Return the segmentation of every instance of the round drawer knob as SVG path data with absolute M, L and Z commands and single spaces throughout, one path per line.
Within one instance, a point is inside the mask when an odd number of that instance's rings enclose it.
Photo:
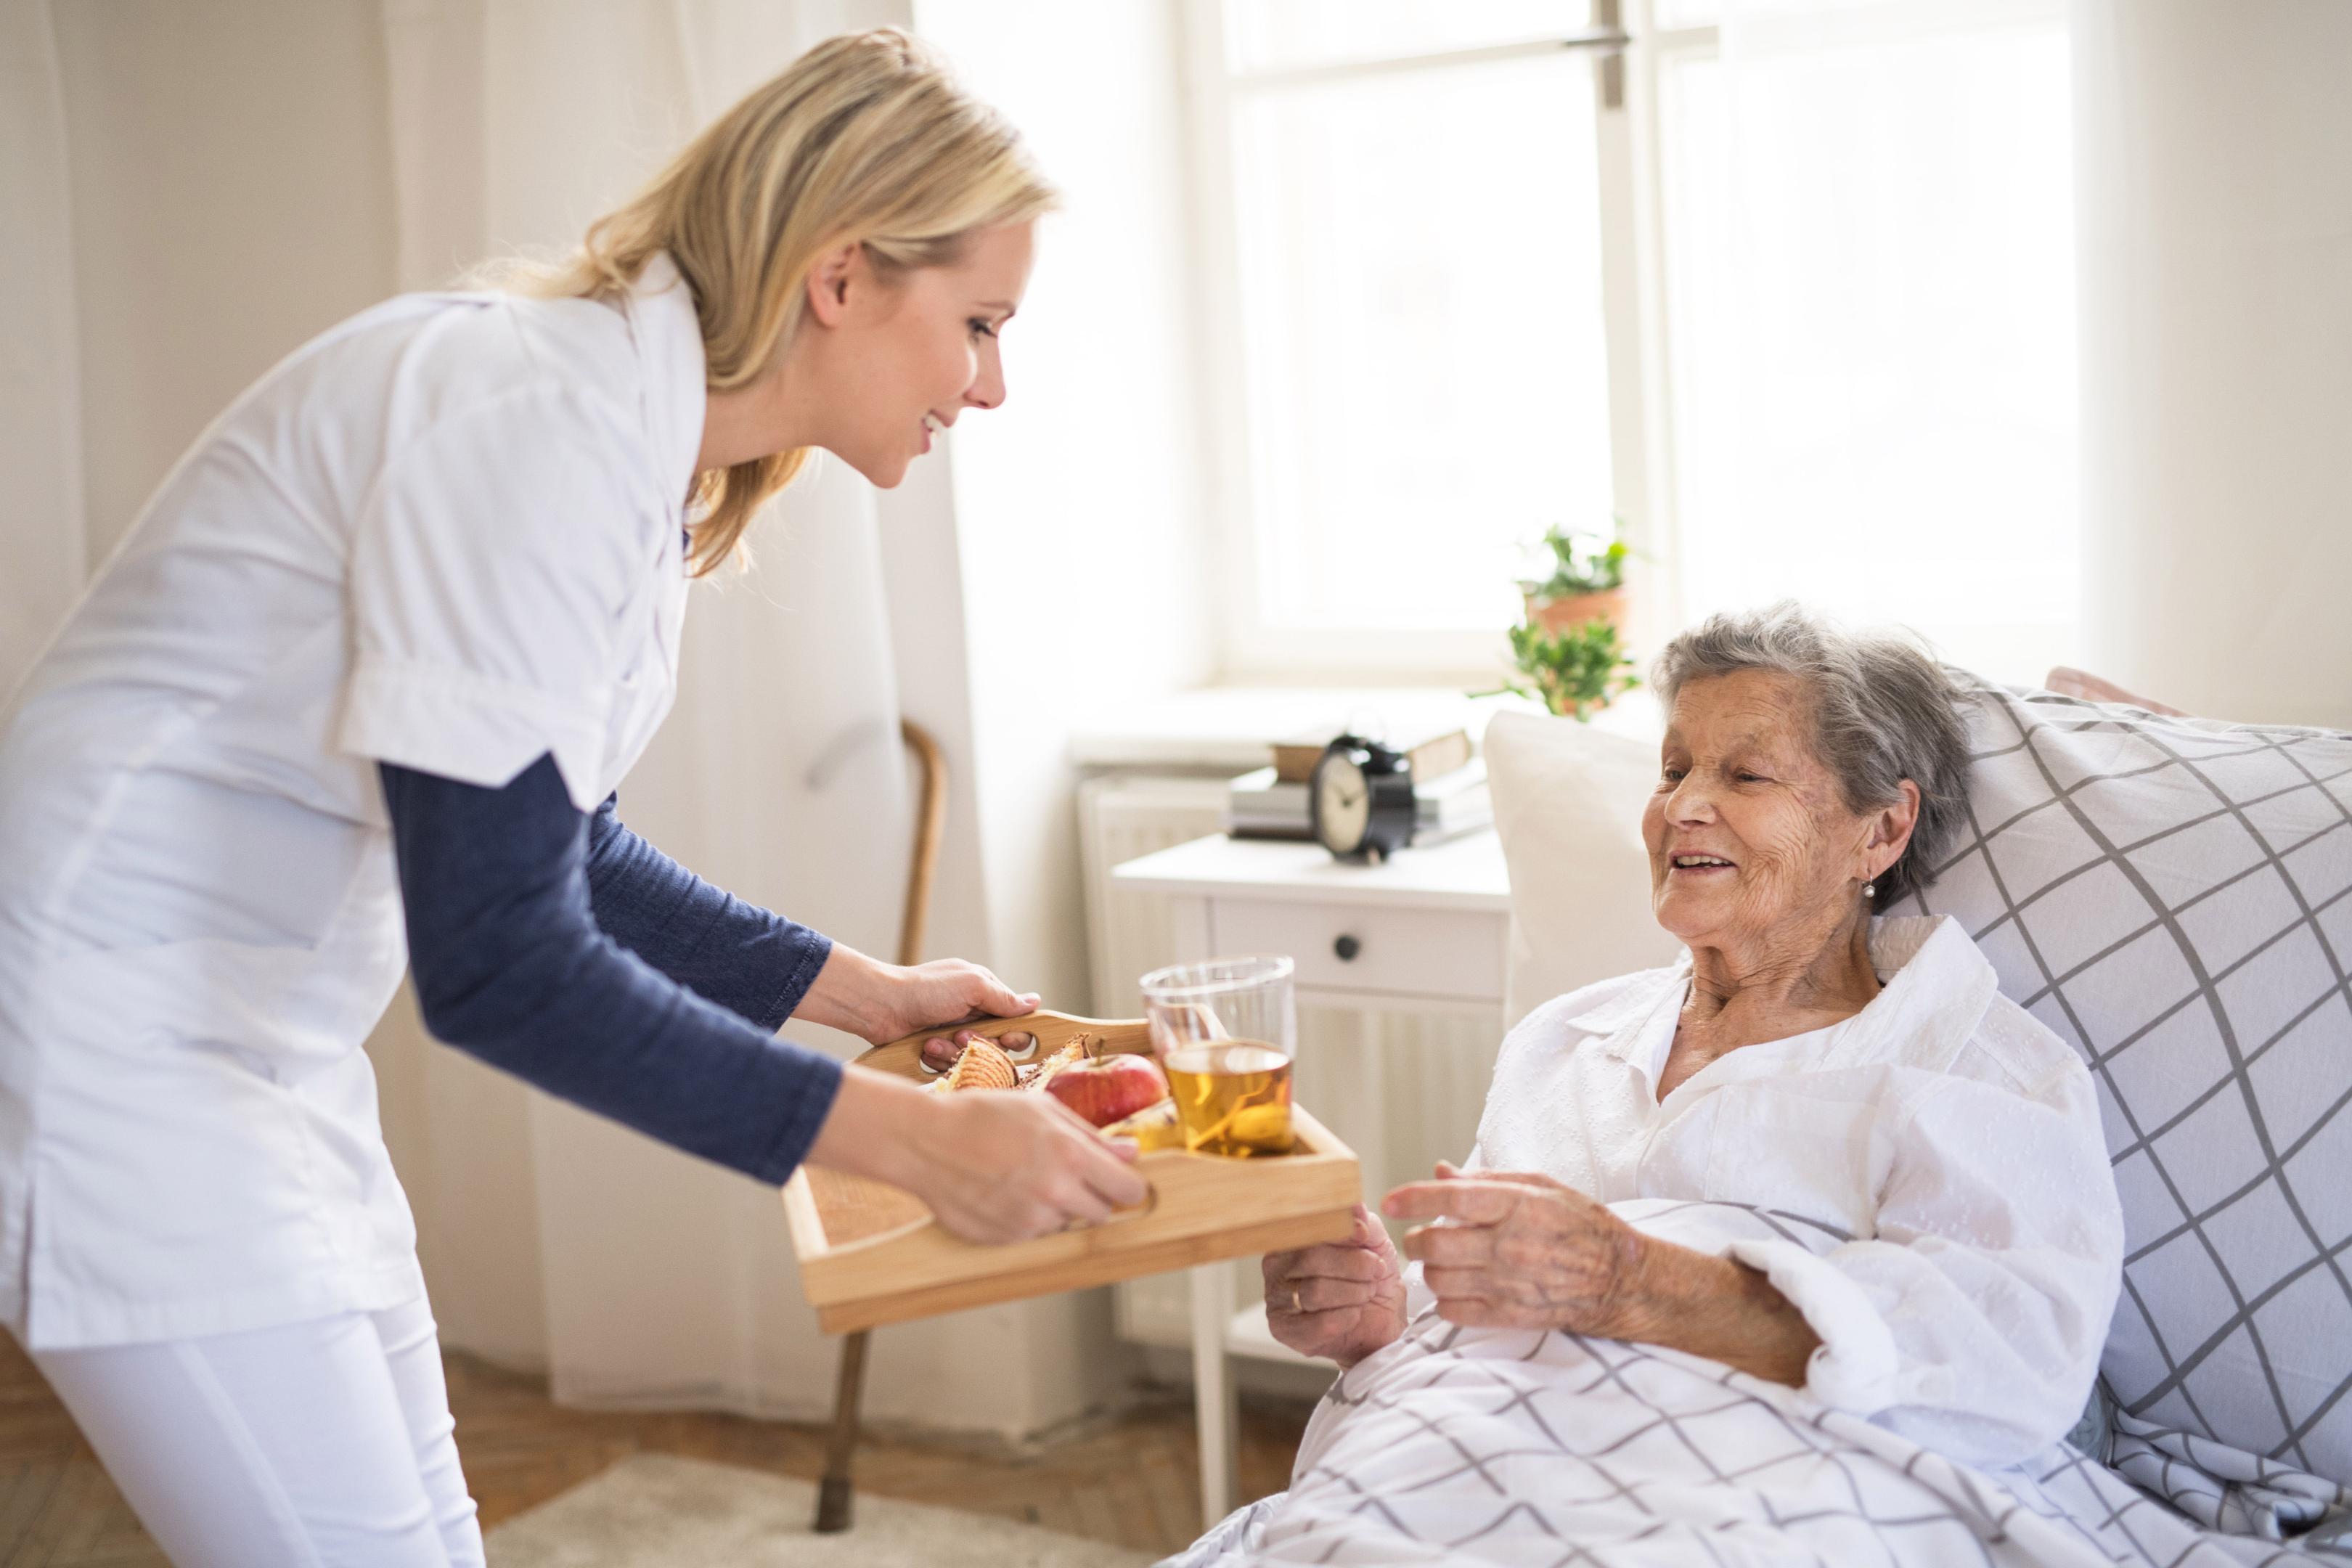
M 1333 945 L 1333 952 L 1342 962 L 1351 962 L 1357 958 L 1361 951 L 1361 944 L 1358 938 L 1350 934 L 1342 934 L 1336 939 Z

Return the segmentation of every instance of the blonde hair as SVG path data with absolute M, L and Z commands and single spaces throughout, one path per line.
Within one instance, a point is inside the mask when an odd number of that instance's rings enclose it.
M 879 275 L 957 262 L 971 233 L 1032 219 L 1057 203 L 1011 124 L 957 84 L 942 56 L 896 27 L 828 38 L 734 105 L 698 135 L 644 192 L 592 223 L 577 253 L 553 267 L 508 275 L 511 286 L 538 296 L 608 299 L 625 294 L 656 253 L 667 252 L 693 292 L 705 349 L 707 386 L 722 391 L 752 383 L 785 352 L 806 313 L 806 279 L 819 257 L 845 242 L 859 241 Z M 796 448 L 697 476 L 689 566 L 698 577 L 740 553 L 744 533 L 761 506 L 788 484 L 807 461 L 808 448 Z

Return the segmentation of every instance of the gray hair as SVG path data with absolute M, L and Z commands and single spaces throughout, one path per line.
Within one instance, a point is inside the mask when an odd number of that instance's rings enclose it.
M 1680 689 L 1692 679 L 1755 669 L 1788 675 L 1801 682 L 1811 700 L 1813 752 L 1836 777 L 1847 809 L 1859 813 L 1883 808 L 1901 799 L 1900 781 L 1913 780 L 1921 795 L 1916 821 L 1905 853 L 1876 879 L 1880 909 L 1930 884 L 1967 816 L 1969 760 L 1962 689 L 1922 645 L 1893 633 L 1851 633 L 1789 600 L 1761 610 L 1717 613 L 1675 638 L 1656 658 L 1651 679 L 1661 701 L 1670 709 Z

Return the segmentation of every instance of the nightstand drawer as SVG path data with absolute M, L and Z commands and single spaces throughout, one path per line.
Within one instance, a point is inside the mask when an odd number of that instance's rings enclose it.
M 1273 900 L 1216 899 L 1210 900 L 1211 944 L 1219 954 L 1287 954 L 1295 958 L 1298 985 L 1319 990 L 1500 1002 L 1504 990 L 1507 917 L 1456 910 L 1385 910 Z

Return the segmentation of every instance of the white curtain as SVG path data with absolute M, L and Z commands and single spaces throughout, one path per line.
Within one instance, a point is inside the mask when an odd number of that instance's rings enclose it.
M 0 695 L 2 706 L 85 581 L 86 573 L 79 417 L 79 387 L 63 95 L 50 14 L 45 0 L 0 0 Z
M 2060 0 L 1684 0 L 1675 9 L 1720 21 L 1719 49 L 1669 50 L 1661 58 L 1659 95 L 1682 607 L 1686 617 L 1790 595 L 1858 623 L 1906 623 L 1932 637 L 1950 658 L 2005 679 L 2037 680 L 2052 664 L 2073 661 L 2077 604 L 2074 226 L 2066 13 Z

